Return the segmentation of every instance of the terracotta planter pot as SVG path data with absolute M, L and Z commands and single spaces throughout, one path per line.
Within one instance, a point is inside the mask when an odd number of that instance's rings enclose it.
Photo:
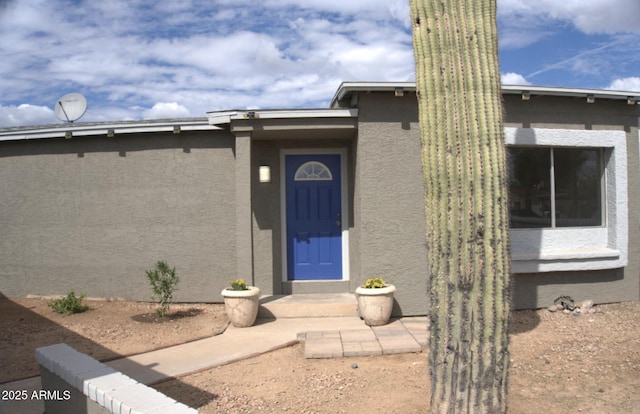
M 367 325 L 372 326 L 386 325 L 390 318 L 393 307 L 394 299 L 395 286 L 391 285 L 386 285 L 382 288 L 368 288 L 358 287 L 355 292 L 358 304 L 359 313 Z
M 225 309 L 230 321 L 234 327 L 248 327 L 253 325 L 256 319 L 258 313 L 259 303 L 260 289 L 253 286 L 248 286 L 246 290 L 240 290 L 224 289 L 221 293 L 224 299 Z

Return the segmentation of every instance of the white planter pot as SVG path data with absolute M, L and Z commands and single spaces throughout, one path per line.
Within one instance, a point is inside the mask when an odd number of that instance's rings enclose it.
M 258 313 L 259 303 L 260 289 L 253 286 L 248 286 L 246 290 L 240 290 L 224 289 L 221 293 L 224 299 L 225 309 L 230 321 L 234 327 L 248 327 L 253 325 L 256 319 Z
M 394 299 L 394 293 L 396 289 L 394 285 L 386 285 L 382 288 L 368 288 L 358 287 L 355 292 L 358 304 L 359 313 L 367 325 L 372 326 L 386 325 L 390 318 L 393 307 Z

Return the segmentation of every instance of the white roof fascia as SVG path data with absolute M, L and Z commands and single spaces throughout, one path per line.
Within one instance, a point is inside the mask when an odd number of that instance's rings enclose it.
M 258 110 L 229 111 L 219 112 L 208 112 L 209 122 L 213 125 L 229 124 L 232 120 L 253 119 L 291 119 L 314 118 L 352 118 L 358 116 L 358 109 L 354 108 L 346 109 L 310 109 Z
M 529 92 L 532 94 L 548 96 L 558 96 L 586 98 L 588 95 L 592 95 L 596 98 L 604 99 L 625 100 L 632 98 L 637 101 L 640 100 L 640 92 L 626 91 L 619 91 L 595 89 L 568 88 L 519 85 L 502 85 L 502 94 L 520 94 L 523 92 Z M 415 90 L 416 86 L 415 82 L 343 82 L 338 89 L 331 101 L 332 106 L 338 101 L 343 99 L 348 93 L 355 92 L 388 92 L 393 91 L 397 88 L 402 88 L 410 91 Z
M 637 100 L 640 98 L 640 92 L 607 90 L 599 89 L 568 88 L 554 87 L 528 86 L 526 85 L 502 85 L 502 92 L 505 94 L 520 94 L 523 92 L 529 92 L 533 94 L 548 96 L 554 96 L 575 97 L 584 98 L 589 95 L 593 95 L 595 98 L 619 100 L 626 100 L 629 98 L 633 98 Z
M 211 125 L 229 124 L 231 119 L 235 117 L 240 111 L 215 111 L 213 112 L 207 112 L 208 122 Z
M 158 122 L 154 121 L 144 122 L 103 123 L 91 124 L 87 123 L 55 125 L 42 127 L 8 129 L 0 132 L 0 141 L 23 140 L 49 138 L 64 138 L 69 132 L 73 137 L 88 136 L 95 136 L 106 135 L 111 132 L 115 135 L 133 133 L 164 132 L 173 132 L 177 126 L 182 131 L 207 130 L 221 130 L 221 128 L 209 124 L 206 119 L 198 120 L 177 120 L 171 121 L 166 121 Z
M 416 86 L 416 82 L 343 82 L 339 87 L 331 101 L 331 105 L 344 98 L 345 95 L 350 92 L 381 92 L 392 91 L 399 87 L 408 90 L 415 90 Z

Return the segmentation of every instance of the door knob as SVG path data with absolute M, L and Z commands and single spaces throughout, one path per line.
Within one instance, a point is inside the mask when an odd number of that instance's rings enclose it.
M 341 225 L 341 221 L 337 220 L 339 221 L 336 221 L 336 226 L 340 226 Z

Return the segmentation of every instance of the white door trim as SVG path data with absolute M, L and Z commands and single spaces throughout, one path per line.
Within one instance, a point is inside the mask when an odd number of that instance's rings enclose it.
M 347 148 L 342 147 L 338 148 L 322 148 L 280 149 L 280 190 L 281 234 L 281 247 L 282 281 L 288 282 L 287 254 L 286 194 L 286 174 L 285 155 L 291 155 L 322 154 L 336 154 L 340 155 L 341 180 L 341 207 L 342 211 L 341 230 L 342 252 L 342 280 L 345 281 L 349 280 L 349 216 L 348 189 Z

